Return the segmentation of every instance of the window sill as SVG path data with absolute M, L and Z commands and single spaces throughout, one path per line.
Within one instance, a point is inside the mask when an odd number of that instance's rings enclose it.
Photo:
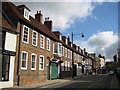
M 21 68 L 21 70 L 25 71 L 26 70 L 28 69 L 26 68 Z
M 44 48 L 40 47 L 40 49 L 44 50 Z
M 33 69 L 32 67 L 31 71 L 35 71 L 37 69 Z
M 50 52 L 50 50 L 46 50 L 49 52 Z
M 37 48 L 37 45 L 33 45 L 32 43 L 32 46 Z
M 23 43 L 28 44 L 28 42 L 22 41 Z

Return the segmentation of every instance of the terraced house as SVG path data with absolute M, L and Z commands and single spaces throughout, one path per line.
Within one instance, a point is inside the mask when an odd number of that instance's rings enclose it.
M 83 61 L 85 61 L 89 58 L 90 61 L 93 61 L 89 57 L 86 51 L 81 49 L 80 47 L 74 44 L 72 46 L 72 44 L 69 37 L 62 36 L 62 34 L 58 31 L 52 31 L 52 20 L 49 19 L 49 17 L 45 18 L 44 24 L 42 23 L 43 15 L 41 11 L 37 11 L 34 19 L 30 14 L 31 10 L 27 7 L 24 5 L 17 6 L 10 2 L 6 2 L 2 3 L 2 10 L 1 17 L 2 15 L 3 24 L 1 25 L 1 29 L 4 33 L 4 28 L 6 28 L 9 33 L 6 33 L 6 38 L 9 40 L 5 40 L 8 45 L 7 46 L 12 48 L 13 50 L 8 51 L 11 53 L 7 57 L 2 53 L 3 57 L 5 56 L 6 58 L 1 59 L 1 63 L 4 63 L 4 65 L 8 65 L 8 67 L 6 66 L 0 65 L 4 67 L 1 71 L 2 73 L 2 79 L 0 82 L 3 85 L 0 87 L 10 87 L 14 85 L 19 85 L 35 83 L 41 82 L 47 80 L 61 78 L 70 77 L 73 72 L 75 77 L 76 76 L 86 73 L 85 72 L 85 66 L 84 66 L 86 62 Z M 72 58 L 74 59 L 74 65 L 72 68 Z M 10 61 L 5 63 L 5 59 L 6 60 Z M 72 52 L 73 52 L 74 56 L 73 58 L 72 56 Z M 15 60 L 11 60 L 11 58 L 13 59 Z M 72 70 L 74 67 L 73 71 Z

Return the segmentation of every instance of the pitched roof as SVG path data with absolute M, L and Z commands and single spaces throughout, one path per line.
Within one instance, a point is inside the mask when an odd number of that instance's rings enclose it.
M 35 19 L 31 16 L 29 17 L 30 21 L 24 18 L 22 14 L 18 11 L 17 6 L 16 7 L 13 3 L 9 2 L 3 2 L 2 5 L 3 7 L 2 8 L 9 18 L 13 23 L 16 27 L 17 29 L 17 25 L 18 21 L 28 26 L 33 29 L 34 29 L 43 34 L 52 39 L 61 43 L 66 47 L 72 50 L 77 53 L 83 55 L 77 51 L 73 48 L 66 44 L 62 41 L 60 41 L 56 35 L 51 31 L 43 24 L 42 24 Z M 8 27 L 9 29 L 9 26 Z
M 7 17 L 6 18 L 4 14 L 1 13 L 3 12 L 0 12 L 0 21 L 2 21 L 0 25 L 2 29 L 2 30 L 6 30 L 7 32 L 18 33 L 16 30 L 17 29 L 13 26 L 11 24 Z

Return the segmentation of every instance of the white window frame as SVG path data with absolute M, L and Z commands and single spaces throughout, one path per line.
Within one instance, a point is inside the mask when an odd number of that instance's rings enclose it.
M 68 48 L 68 58 L 70 58 L 70 50 Z
M 70 58 L 72 59 L 72 51 L 70 51 L 70 56 L 71 54 Z
M 24 17 L 29 20 L 29 16 L 30 14 L 29 9 L 28 11 L 25 7 L 24 12 Z M 28 16 L 25 15 L 26 11 L 28 14 Z
M 28 53 L 29 52 L 23 51 L 21 53 L 21 70 L 27 70 L 28 57 Z M 22 54 L 25 53 L 26 53 L 27 57 L 26 55 L 26 67 L 22 67 L 22 60 L 23 62 L 22 58 Z
M 57 54 L 58 52 L 58 44 L 59 43 L 55 42 L 53 44 L 53 54 Z M 57 44 L 57 53 L 54 52 L 55 48 L 55 44 Z
M 47 42 L 46 42 L 47 44 L 46 45 L 47 45 L 47 50 L 50 51 L 50 47 L 51 47 L 51 40 L 49 38 L 47 38 Z M 49 45 L 48 45 L 48 42 L 49 42 Z M 49 47 L 48 47 L 49 46 Z
M 33 30 L 32 35 L 32 44 L 33 46 L 37 46 L 38 34 L 39 33 L 35 31 L 35 30 Z M 33 44 L 33 34 L 36 33 L 36 44 Z
M 68 62 L 68 71 L 70 71 L 70 62 Z
M 31 70 L 36 70 L 36 63 L 37 55 L 34 53 L 32 53 L 31 56 Z M 35 57 L 35 68 L 32 68 L 32 61 L 33 63 L 32 59 L 32 55 L 36 56 Z
M 64 56 L 64 46 L 62 46 L 62 56 Z
M 44 56 L 42 55 L 40 55 L 39 58 L 39 70 L 44 70 Z M 40 57 L 42 57 L 43 59 L 43 69 L 40 68 Z
M 62 35 L 60 33 L 59 38 L 61 41 L 62 39 Z
M 66 44 L 68 44 L 68 39 L 66 37 Z
M 62 44 L 60 43 L 58 43 L 58 53 L 60 55 L 62 55 Z M 61 45 L 61 47 L 60 49 L 59 45 Z M 61 53 L 60 54 L 60 50 L 61 48 Z
M 43 49 L 44 49 L 45 37 L 46 36 L 40 35 L 40 48 Z M 41 45 L 41 37 L 43 37 L 43 48 Z
M 61 65 L 62 69 L 60 70 L 64 71 L 65 69 L 65 63 L 64 60 L 62 64 L 61 62 Z
M 71 46 L 72 48 L 72 44 L 71 42 Z
M 27 44 L 28 44 L 29 40 L 29 27 L 28 27 L 24 25 L 23 24 L 23 30 L 22 41 L 23 42 Z M 25 29 L 24 28 L 27 28 L 28 30 L 28 36 L 27 41 L 28 42 L 24 41 L 24 31 Z
M 68 65 L 66 64 L 68 64 L 66 60 L 65 63 L 65 71 L 68 71 Z
M 66 58 L 68 54 L 67 53 L 67 49 L 66 47 L 64 52 L 66 53 L 65 56 Z

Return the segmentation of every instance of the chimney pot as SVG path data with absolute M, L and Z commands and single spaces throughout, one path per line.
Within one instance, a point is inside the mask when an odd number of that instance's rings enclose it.
M 49 17 L 47 17 L 46 16 L 45 21 L 49 21 Z
M 41 14 L 41 11 L 38 12 Z

